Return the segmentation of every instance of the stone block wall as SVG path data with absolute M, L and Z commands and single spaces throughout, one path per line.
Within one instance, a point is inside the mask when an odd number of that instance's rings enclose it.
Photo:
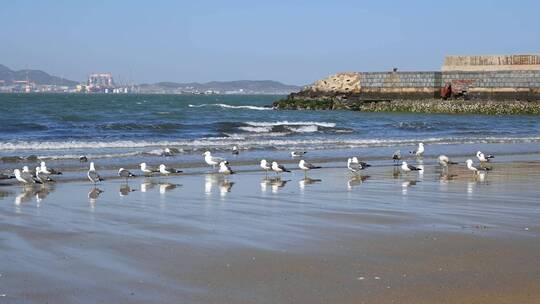
M 540 88 L 540 71 L 530 70 L 532 71 L 523 71 L 517 70 L 515 71 L 496 71 L 474 72 L 462 72 L 464 71 L 446 72 L 442 73 L 442 85 L 458 80 L 472 80 L 471 88 L 495 88 L 493 89 L 502 88 Z
M 454 89 L 459 87 L 459 91 L 466 91 L 471 98 L 483 99 L 540 100 L 540 70 L 505 70 L 501 71 L 466 71 L 420 72 L 375 72 L 353 73 L 340 73 L 318 81 L 304 90 L 315 97 L 324 95 L 337 96 L 344 94 L 356 99 L 375 100 L 418 99 L 427 99 L 440 98 L 440 89 L 450 82 Z

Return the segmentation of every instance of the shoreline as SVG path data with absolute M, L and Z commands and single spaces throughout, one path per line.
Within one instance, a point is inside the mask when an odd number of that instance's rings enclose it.
M 346 161 L 348 157 L 355 156 L 375 166 L 385 168 L 391 168 L 395 166 L 391 159 L 391 155 L 396 149 L 400 149 L 405 160 L 412 164 L 437 165 L 437 156 L 443 153 L 459 163 L 456 167 L 465 167 L 465 159 L 472 158 L 476 164 L 478 162 L 474 153 L 479 149 L 496 155 L 495 164 L 505 164 L 522 161 L 537 162 L 540 158 L 540 151 L 535 143 L 520 144 L 520 152 L 515 151 L 517 143 L 491 144 L 477 144 L 429 145 L 429 153 L 420 158 L 412 156 L 407 149 L 414 149 L 414 146 L 398 146 L 338 149 L 327 152 L 327 150 L 309 150 L 303 159 L 312 163 L 333 168 L 346 168 Z M 193 176 L 211 174 L 218 175 L 216 170 L 206 164 L 199 154 L 179 154 L 174 157 L 167 157 L 135 160 L 138 158 L 122 160 L 118 158 L 102 159 L 95 159 L 97 170 L 104 179 L 121 180 L 117 175 L 117 170 L 121 167 L 129 170 L 139 178 L 143 177 L 139 169 L 139 163 L 144 161 L 150 166 L 156 167 L 161 163 L 185 171 L 178 176 Z M 300 171 L 297 164 L 301 158 L 291 158 L 288 151 L 244 151 L 238 156 L 223 153 L 216 156 L 224 157 L 228 160 L 234 171 L 240 174 L 255 172 L 260 172 L 259 161 L 263 158 L 276 161 L 293 171 Z M 76 161 L 68 163 L 63 160 L 47 160 L 48 166 L 63 172 L 63 175 L 50 177 L 58 183 L 80 181 L 87 181 L 86 175 L 89 163 L 83 163 Z M 31 168 L 39 166 L 39 162 L 23 161 L 1 164 L 0 173 L 8 174 L 15 168 L 27 165 Z M 14 179 L 2 181 L 1 185 L 16 185 L 19 183 Z M 159 173 L 154 176 L 159 177 Z

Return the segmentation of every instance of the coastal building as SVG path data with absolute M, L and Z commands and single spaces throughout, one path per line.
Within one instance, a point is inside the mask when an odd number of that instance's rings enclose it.
M 112 93 L 115 88 L 115 84 L 111 73 L 94 73 L 89 75 L 86 86 L 86 91 L 93 93 Z

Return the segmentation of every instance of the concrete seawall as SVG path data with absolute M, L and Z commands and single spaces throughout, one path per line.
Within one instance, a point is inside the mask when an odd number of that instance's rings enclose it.
M 538 71 L 504 71 L 470 72 L 457 71 L 449 72 L 376 72 L 354 73 L 340 73 L 319 81 L 296 94 L 297 97 L 304 95 L 307 97 L 325 95 L 331 96 L 338 95 L 354 95 L 355 99 L 377 100 L 441 98 L 441 88 L 449 84 L 455 87 L 459 86 L 461 91 L 466 92 L 469 99 L 522 100 L 540 100 L 540 70 Z
M 279 108 L 351 108 L 360 109 L 362 103 L 379 102 L 415 101 L 459 100 L 465 100 L 479 102 L 487 101 L 516 102 L 540 102 L 540 55 L 509 55 L 507 56 L 450 56 L 446 58 L 445 63 L 441 71 L 410 72 L 394 70 L 389 72 L 353 72 L 339 73 L 320 80 L 298 92 L 290 94 L 286 99 L 274 105 Z

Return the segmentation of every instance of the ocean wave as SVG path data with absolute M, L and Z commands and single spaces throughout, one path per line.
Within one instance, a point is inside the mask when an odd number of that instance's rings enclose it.
M 197 105 L 189 104 L 188 106 L 192 108 L 211 107 L 218 107 L 230 109 L 240 109 L 261 110 L 273 110 L 273 108 L 268 107 L 264 107 L 248 105 L 233 105 L 223 104 L 219 103 L 221 104 L 203 104 Z
M 143 154 L 143 152 L 137 151 L 136 152 L 116 153 L 94 154 L 86 154 L 85 156 L 90 159 L 111 158 L 116 158 L 131 157 L 141 155 Z M 79 159 L 80 155 L 81 154 L 64 154 L 60 155 L 44 155 L 36 157 L 40 160 L 60 160 Z
M 289 127 L 289 126 L 286 128 L 294 132 L 301 133 L 308 133 L 317 132 L 319 129 L 317 125 L 308 125 L 304 126 L 294 127 Z
M 129 123 L 112 123 L 100 125 L 100 128 L 106 130 L 117 130 L 121 131 L 130 130 L 177 130 L 183 128 L 184 126 L 183 124 L 175 123 L 159 123 L 151 124 Z
M 242 126 L 237 129 L 239 129 L 243 131 L 255 133 L 268 133 L 272 131 L 272 127 L 260 127 L 246 126 Z
M 332 128 L 336 127 L 335 123 L 328 122 L 324 122 L 302 121 L 290 121 L 292 122 L 287 121 L 265 122 L 258 122 L 249 121 L 244 123 L 251 126 L 259 127 L 263 127 L 284 126 L 308 126 L 312 125 L 321 127 Z
M 0 124 L 0 132 L 19 132 L 36 131 L 40 131 L 49 130 L 48 126 L 42 124 L 36 123 L 20 123 L 14 122 L 16 123 L 6 123 Z
M 288 149 L 292 146 L 301 146 L 308 149 L 316 146 L 321 147 L 352 147 L 413 145 L 421 141 L 427 144 L 462 144 L 485 143 L 525 143 L 540 142 L 540 137 L 468 137 L 464 138 L 456 137 L 445 137 L 398 139 L 379 139 L 321 138 L 306 139 L 263 138 L 247 136 L 240 134 L 230 134 L 229 136 L 175 141 L 146 141 L 124 140 L 104 142 L 90 141 L 52 141 L 36 142 L 30 141 L 0 142 L 0 151 L 23 150 L 27 151 L 40 150 L 84 150 L 93 151 L 101 149 L 140 148 L 156 148 L 174 147 L 187 152 L 202 149 L 208 149 L 227 148 L 241 140 L 243 148 L 250 149 L 279 148 Z M 151 154 L 152 150 L 143 150 L 134 152 L 125 152 L 130 154 L 145 153 Z

